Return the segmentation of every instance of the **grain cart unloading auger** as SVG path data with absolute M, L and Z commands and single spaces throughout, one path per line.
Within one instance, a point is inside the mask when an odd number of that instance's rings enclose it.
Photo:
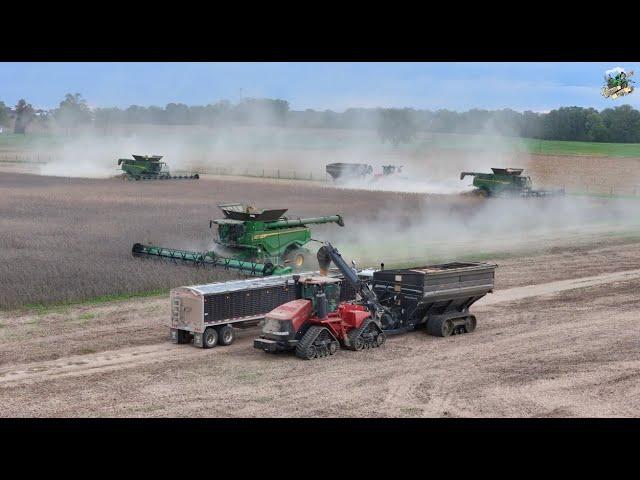
M 218 238 L 213 242 L 224 251 L 224 256 L 213 251 L 201 252 L 188 251 L 135 243 L 131 251 L 134 256 L 153 256 L 189 262 L 199 265 L 213 265 L 238 270 L 249 275 L 269 276 L 290 273 L 293 269 L 300 270 L 305 266 L 305 259 L 311 252 L 305 247 L 312 239 L 308 225 L 313 224 L 335 223 L 344 227 L 343 217 L 339 215 L 294 219 L 283 216 L 287 209 L 267 210 L 259 210 L 247 205 L 234 203 L 219 205 L 224 214 L 225 218 L 210 221 L 210 228 L 215 224 L 218 228 Z
M 126 180 L 169 180 L 192 179 L 199 179 L 199 173 L 179 173 L 172 175 L 169 170 L 166 162 L 161 162 L 162 156 L 156 155 L 149 156 L 145 155 L 132 155 L 133 159 L 118 159 L 118 164 L 123 171 L 122 178 Z
M 480 263 L 453 263 L 406 269 L 374 271 L 371 281 L 364 281 L 344 260 L 336 248 L 326 241 L 324 245 L 317 253 L 321 272 L 326 271 L 332 261 L 357 295 L 355 302 L 340 302 L 340 285 L 337 279 L 324 276 L 295 279 L 296 299 L 283 304 L 266 314 L 262 337 L 254 340 L 254 347 L 269 352 L 293 350 L 299 358 L 308 359 L 336 354 L 339 346 L 355 350 L 381 346 L 385 341 L 385 333 L 398 333 L 424 326 L 431 335 L 444 337 L 454 334 L 474 331 L 477 317 L 469 313 L 470 306 L 485 295 L 493 290 L 495 265 Z

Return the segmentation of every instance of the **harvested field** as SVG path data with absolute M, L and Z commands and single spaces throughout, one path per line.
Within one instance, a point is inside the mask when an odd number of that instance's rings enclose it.
M 4 308 L 45 303 L 84 300 L 106 295 L 137 293 L 183 285 L 235 278 L 236 274 L 218 269 L 199 269 L 191 266 L 133 259 L 130 254 L 132 243 L 139 242 L 202 251 L 211 247 L 211 233 L 207 221 L 220 215 L 217 203 L 243 201 L 265 208 L 290 207 L 290 215 L 310 216 L 342 213 L 348 226 L 320 225 L 313 227 L 314 237 L 334 241 L 346 255 L 364 263 L 416 261 L 425 263 L 465 256 L 488 256 L 503 251 L 515 252 L 537 250 L 543 242 L 549 248 L 569 243 L 578 246 L 605 240 L 620 241 L 640 231 L 632 220 L 636 205 L 611 204 L 604 200 L 556 203 L 540 202 L 521 205 L 498 201 L 493 203 L 460 195 L 441 195 L 338 189 L 322 184 L 228 177 L 206 178 L 196 181 L 154 182 L 127 182 L 111 179 L 66 178 L 7 173 L 0 175 L 0 305 Z M 508 217 L 495 212 L 511 212 Z
M 169 343 L 165 322 L 169 304 L 166 296 L 135 301 L 114 302 L 94 308 L 70 307 L 62 311 L 40 314 L 12 312 L 0 313 L 0 416 L 81 416 L 274 417 L 291 416 L 316 417 L 466 417 L 470 416 L 529 417 L 615 416 L 638 417 L 639 407 L 637 340 L 640 330 L 637 320 L 637 292 L 640 275 L 640 242 L 612 246 L 600 245 L 574 252 L 569 248 L 543 255 L 514 259 L 497 259 L 496 293 L 472 308 L 479 320 L 475 333 L 442 339 L 415 332 L 390 338 L 383 348 L 361 352 L 341 351 L 334 357 L 308 362 L 286 355 L 269 355 L 252 348 L 252 339 L 260 333 L 257 327 L 241 331 L 235 345 L 207 350 Z

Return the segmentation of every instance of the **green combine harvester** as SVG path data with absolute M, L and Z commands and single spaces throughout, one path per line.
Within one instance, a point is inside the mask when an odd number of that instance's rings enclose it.
M 167 180 L 190 179 L 199 179 L 199 173 L 183 173 L 175 175 L 171 174 L 166 163 L 159 161 L 164 157 L 157 155 L 148 156 L 146 155 L 132 155 L 133 159 L 118 159 L 118 164 L 123 171 L 122 178 L 126 180 Z
M 552 191 L 550 190 L 533 190 L 532 183 L 530 176 L 521 176 L 524 169 L 518 168 L 492 168 L 492 173 L 464 172 L 460 173 L 460 181 L 467 176 L 474 176 L 473 185 L 476 189 L 477 194 L 484 197 L 499 197 L 501 196 L 530 197 L 556 196 L 565 194 L 563 190 Z
M 213 241 L 223 254 L 212 251 L 202 252 L 193 252 L 137 243 L 133 245 L 132 253 L 135 257 L 152 256 L 188 262 L 198 265 L 210 265 L 237 270 L 245 274 L 257 276 L 280 275 L 302 270 L 306 263 L 306 259 L 313 254 L 305 246 L 312 241 L 309 224 L 335 223 L 344 227 L 343 217 L 339 215 L 295 219 L 283 216 L 287 209 L 259 210 L 244 204 L 233 203 L 219 205 L 225 218 L 210 221 L 210 229 L 215 224 L 218 228 L 218 238 Z

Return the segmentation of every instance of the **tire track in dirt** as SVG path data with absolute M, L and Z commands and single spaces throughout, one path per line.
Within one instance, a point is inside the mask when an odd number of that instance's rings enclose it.
M 631 270 L 609 273 L 593 276 L 551 282 L 507 289 L 497 291 L 490 295 L 484 297 L 478 301 L 475 305 L 480 306 L 485 306 L 539 296 L 552 294 L 569 290 L 592 287 L 617 282 L 621 282 L 640 279 L 640 269 Z
M 61 378 L 108 372 L 152 363 L 196 357 L 205 353 L 200 349 L 185 345 L 178 345 L 165 343 L 140 347 L 134 347 L 83 355 L 75 355 L 51 361 L 37 362 L 0 368 L 0 388 L 18 383 L 31 383 Z M 498 291 L 478 301 L 477 306 L 485 306 L 514 301 L 532 297 L 548 295 L 565 291 L 633 280 L 640 279 L 640 269 L 636 269 L 593 276 L 513 288 Z M 393 404 L 406 403 L 402 399 L 410 395 L 410 391 L 405 391 L 400 395 L 396 392 L 389 395 L 387 400 Z M 249 339 L 243 343 L 243 348 L 249 348 Z M 392 390 L 397 388 L 391 385 Z

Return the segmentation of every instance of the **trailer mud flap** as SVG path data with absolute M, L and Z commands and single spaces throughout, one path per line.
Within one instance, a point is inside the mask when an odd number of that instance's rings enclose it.
M 195 332 L 193 334 L 193 342 L 194 346 L 198 347 L 203 348 L 203 333 L 199 333 Z

